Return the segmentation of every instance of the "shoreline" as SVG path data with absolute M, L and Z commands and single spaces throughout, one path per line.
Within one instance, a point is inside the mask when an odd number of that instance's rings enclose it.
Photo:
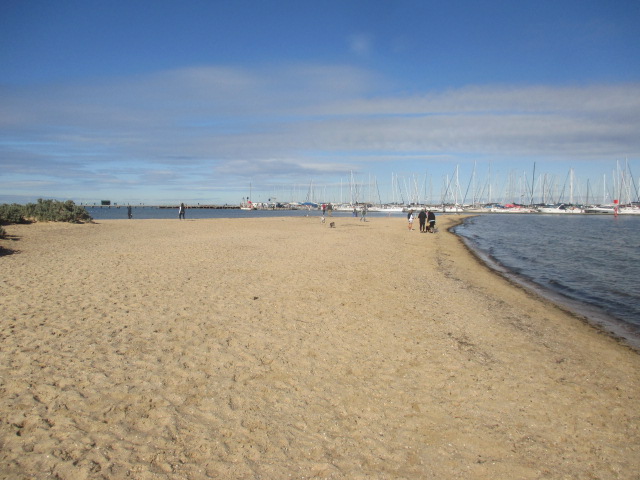
M 196 220 L 101 220 L 89 225 L 41 224 L 7 227 L 16 253 L 1 257 L 4 322 L 0 322 L 0 474 L 13 478 L 47 476 L 78 479 L 353 478 L 499 479 L 632 478 L 640 469 L 640 355 L 567 312 L 495 273 L 468 250 L 461 238 L 448 230 L 459 216 L 439 216 L 437 236 L 408 231 L 405 219 L 335 217 L 336 229 L 314 217 Z
M 570 298 L 552 290 L 544 287 L 516 273 L 512 272 L 509 268 L 482 251 L 469 239 L 452 231 L 459 225 L 475 215 L 468 215 L 460 218 L 460 221 L 450 227 L 451 233 L 460 239 L 470 254 L 476 258 L 479 263 L 494 273 L 503 277 L 516 287 L 521 288 L 543 301 L 550 302 L 587 325 L 599 330 L 615 339 L 623 345 L 640 354 L 640 331 L 635 327 L 605 312 L 601 309 Z

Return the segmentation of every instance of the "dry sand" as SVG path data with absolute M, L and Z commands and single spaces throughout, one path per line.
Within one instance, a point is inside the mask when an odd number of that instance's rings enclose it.
M 334 218 L 337 228 L 321 225 L 317 217 L 204 220 L 113 220 L 84 225 L 44 224 L 5 227 L 13 239 L 1 242 L 16 252 L 0 257 L 0 478 L 121 479 L 281 479 L 285 478 L 384 479 L 640 479 L 640 355 L 553 305 L 521 290 L 482 266 L 446 228 L 458 219 L 442 216 L 435 236 L 407 230 L 404 219 L 372 218 L 366 224 L 351 218 Z

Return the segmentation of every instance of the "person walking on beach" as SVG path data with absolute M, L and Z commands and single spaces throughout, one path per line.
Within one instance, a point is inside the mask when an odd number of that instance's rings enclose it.
M 418 215 L 419 220 L 420 232 L 426 232 L 426 221 L 427 215 L 425 211 L 425 209 L 422 209 Z
M 427 215 L 427 219 L 429 224 L 428 227 L 428 232 L 435 233 L 435 228 L 436 218 L 434 213 L 430 209 Z
M 367 205 L 365 204 L 363 207 L 361 218 L 361 221 L 366 222 L 367 209 Z
M 131 220 L 133 216 L 132 213 L 132 208 L 129 204 L 127 211 L 129 220 L 130 218 Z
M 413 223 L 414 219 L 413 210 L 410 210 L 407 217 L 408 219 L 408 228 L 409 230 L 413 230 Z
M 185 219 L 185 213 L 186 207 L 183 202 L 182 204 L 181 202 L 179 209 L 179 218 L 180 220 Z

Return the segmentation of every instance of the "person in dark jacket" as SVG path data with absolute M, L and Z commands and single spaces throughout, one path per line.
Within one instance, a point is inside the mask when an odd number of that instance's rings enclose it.
M 418 216 L 420 229 L 420 232 L 426 232 L 426 221 L 427 215 L 424 209 L 422 209 L 419 214 Z
M 434 212 L 433 213 L 430 209 L 427 215 L 428 227 L 428 231 L 432 233 L 436 232 L 435 231 L 435 227 L 436 219 Z

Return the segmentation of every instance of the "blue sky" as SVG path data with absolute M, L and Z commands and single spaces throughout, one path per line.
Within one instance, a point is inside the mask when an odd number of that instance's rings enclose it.
M 583 194 L 587 184 L 602 197 L 615 185 L 618 167 L 630 171 L 638 185 L 640 168 L 640 4 L 637 0 L 473 1 L 203 1 L 42 1 L 4 0 L 0 12 L 0 202 L 28 202 L 40 198 L 72 199 L 81 204 L 108 199 L 118 203 L 239 203 L 251 190 L 252 200 L 347 201 L 350 181 L 359 183 L 359 200 L 438 200 L 456 175 L 462 196 L 490 183 L 494 200 L 511 200 L 530 188 L 535 163 L 536 185 L 554 185 L 549 194 L 564 188 L 571 168 Z

